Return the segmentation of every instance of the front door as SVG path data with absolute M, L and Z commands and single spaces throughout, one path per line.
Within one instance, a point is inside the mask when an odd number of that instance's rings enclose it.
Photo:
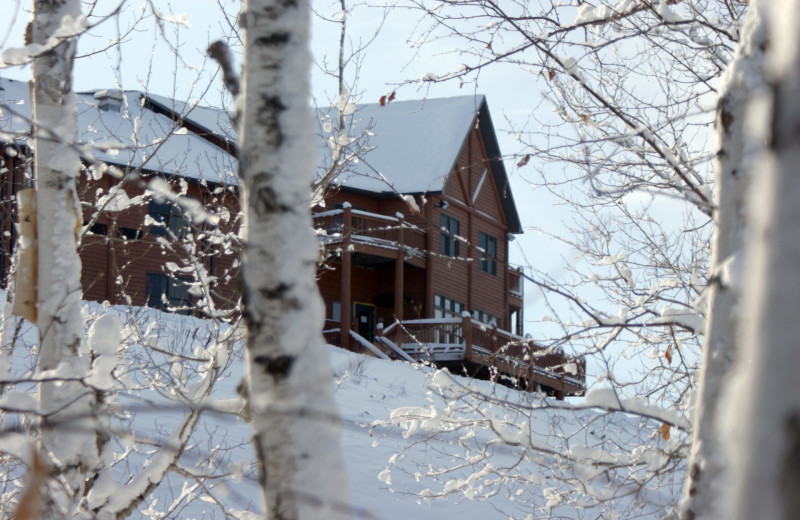
M 372 343 L 374 339 L 375 317 L 375 306 L 367 304 L 357 303 L 356 302 L 354 315 L 356 320 L 356 329 L 357 333 Z

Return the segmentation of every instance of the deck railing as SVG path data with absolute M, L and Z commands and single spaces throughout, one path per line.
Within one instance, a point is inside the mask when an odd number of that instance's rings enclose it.
M 323 240 L 327 243 L 341 243 L 345 237 L 349 237 L 351 243 L 371 244 L 380 247 L 397 248 L 399 244 L 403 246 L 407 254 L 424 258 L 426 245 L 426 232 L 418 227 L 408 222 L 398 213 L 396 217 L 388 216 L 347 208 L 318 213 L 313 216 L 315 229 L 323 231 Z
M 455 361 L 466 360 L 497 368 L 505 373 L 557 389 L 568 394 L 580 394 L 585 387 L 585 359 L 568 357 L 562 352 L 536 345 L 532 340 L 515 335 L 491 325 L 484 324 L 466 315 L 462 318 L 453 318 L 409 320 L 393 324 L 377 333 L 385 335 L 415 358 L 436 361 Z

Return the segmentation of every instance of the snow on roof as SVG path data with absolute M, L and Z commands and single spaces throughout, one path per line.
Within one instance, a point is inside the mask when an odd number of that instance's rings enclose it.
M 235 158 L 209 141 L 184 128 L 178 128 L 170 117 L 142 108 L 143 93 L 135 91 L 100 90 L 77 94 L 79 144 L 85 147 L 82 154 L 85 159 L 101 161 L 127 168 L 137 168 L 217 183 L 231 184 L 236 183 L 237 162 Z M 3 78 L 0 83 L 0 139 L 27 144 L 31 107 L 26 83 Z M 100 109 L 106 98 L 123 102 L 119 109 Z
M 388 196 L 396 194 L 441 193 L 476 118 L 491 161 L 491 169 L 511 232 L 520 233 L 521 228 L 484 95 L 455 97 L 391 102 L 382 107 L 378 103 L 359 105 L 353 114 L 345 116 L 344 153 L 358 158 L 349 162 L 334 182 L 344 188 Z M 79 143 L 85 146 L 83 156 L 127 168 L 136 168 L 224 184 L 237 184 L 237 161 L 225 143 L 236 143 L 236 130 L 228 113 L 223 110 L 138 91 L 97 90 L 78 94 Z M 31 109 L 26 83 L 0 77 L 0 141 L 27 142 Z M 320 127 L 321 173 L 331 161 L 330 139 L 336 139 L 338 111 L 331 107 L 317 110 Z M 175 128 L 177 118 L 185 118 L 188 128 Z M 222 141 L 212 143 L 214 135 Z
M 147 93 L 147 98 L 153 102 L 170 111 L 183 116 L 187 119 L 211 133 L 233 142 L 237 141 L 237 131 L 233 123 L 233 116 L 224 110 L 218 108 L 201 105 L 195 102 L 188 103 L 163 96 L 150 93 Z
M 346 117 L 347 135 L 355 139 L 368 134 L 365 153 L 359 155 L 359 160 L 340 175 L 336 182 L 342 186 L 352 189 L 376 193 L 408 193 L 441 192 L 447 177 L 451 172 L 464 142 L 484 100 L 483 96 L 459 96 L 457 97 L 392 102 L 382 106 L 376 104 L 359 105 L 354 114 Z M 322 144 L 323 164 L 330 163 L 331 147 L 327 144 L 336 131 L 338 113 L 335 108 L 318 110 L 322 123 Z M 333 122 L 333 133 L 325 131 L 327 121 Z

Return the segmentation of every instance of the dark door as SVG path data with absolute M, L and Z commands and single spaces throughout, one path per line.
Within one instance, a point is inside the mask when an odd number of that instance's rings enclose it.
M 366 339 L 371 342 L 374 340 L 375 316 L 375 309 L 372 305 L 356 303 L 354 315 L 356 320 L 356 329 L 357 333 Z

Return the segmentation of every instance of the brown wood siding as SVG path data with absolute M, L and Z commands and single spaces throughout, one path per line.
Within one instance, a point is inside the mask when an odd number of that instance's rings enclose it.
M 505 273 L 508 263 L 508 256 L 506 235 L 508 231 L 499 197 L 491 171 L 487 172 L 484 181 L 480 183 L 481 178 L 489 163 L 487 154 L 478 130 L 473 128 L 458 157 L 456 164 L 445 188 L 445 198 L 450 205 L 445 211 L 436 205 L 433 211 L 437 236 L 435 243 L 439 244 L 438 231 L 440 215 L 444 213 L 457 218 L 460 222 L 462 236 L 469 241 L 469 246 L 461 245 L 461 256 L 471 260 L 469 268 L 464 262 L 448 261 L 439 257 L 435 260 L 434 281 L 434 292 L 457 300 L 467 305 L 469 310 L 480 310 L 500 318 L 499 327 L 507 327 L 509 323 L 506 305 L 506 286 Z M 497 239 L 497 275 L 492 275 L 479 270 L 479 234 L 482 230 Z M 472 199 L 479 184 L 480 189 L 473 205 Z
M 144 220 L 148 212 L 148 203 L 133 205 L 120 212 L 105 212 L 96 217 L 94 213 L 99 197 L 108 192 L 115 181 L 106 175 L 98 181 L 82 175 L 79 192 L 84 208 L 84 224 L 91 220 L 106 227 L 106 236 L 85 235 L 81 250 L 81 259 L 83 266 L 82 281 L 85 299 L 122 304 L 144 305 L 146 301 L 146 281 L 148 273 L 165 273 L 165 263 L 173 262 L 180 266 L 190 265 L 188 252 L 165 237 L 157 237 L 150 234 Z M 231 218 L 214 229 L 203 223 L 193 229 L 196 255 L 202 257 L 208 274 L 217 277 L 211 291 L 216 309 L 232 309 L 239 295 L 238 271 L 238 251 L 232 249 L 224 251 L 203 237 L 228 233 L 239 229 L 239 206 L 237 192 L 223 187 L 216 192 L 195 182 L 189 182 L 186 195 L 203 202 L 207 208 L 226 207 Z M 125 191 L 130 199 L 145 193 L 144 188 L 133 183 L 125 185 Z M 136 233 L 131 237 L 126 237 L 124 233 Z

